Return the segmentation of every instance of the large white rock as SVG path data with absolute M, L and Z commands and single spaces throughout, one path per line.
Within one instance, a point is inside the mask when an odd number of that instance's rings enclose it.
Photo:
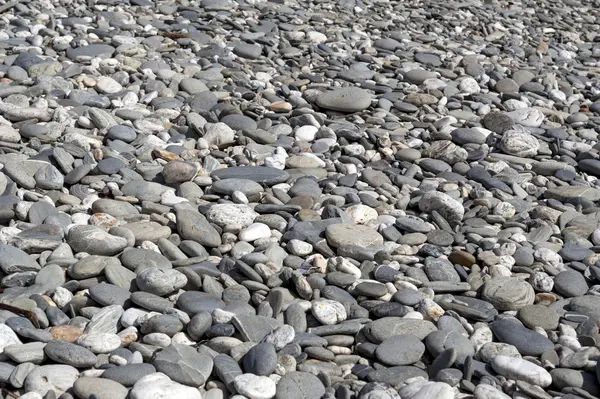
M 50 390 L 54 390 L 57 395 L 60 395 L 72 387 L 75 381 L 79 376 L 79 371 L 74 367 L 67 365 L 47 365 L 45 366 L 37 367 L 31 371 L 25 379 L 24 388 L 26 392 L 35 392 L 43 396 Z
M 246 227 L 252 224 L 258 215 L 250 206 L 243 204 L 216 204 L 211 206 L 206 215 L 207 219 L 211 222 L 223 227 L 228 225 L 231 226 L 235 226 Z
M 23 344 L 22 343 L 14 331 L 9 327 L 5 324 L 3 322 L 0 326 L 0 353 L 3 353 L 5 347 L 11 345 Z
M 499 147 L 504 153 L 519 157 L 532 157 L 536 155 L 540 147 L 539 141 L 532 135 L 522 130 L 513 129 L 505 132 L 500 140 Z
M 220 122 L 216 123 L 206 123 L 205 127 L 205 133 L 203 137 L 210 145 L 217 145 L 217 146 L 225 144 L 232 143 L 235 141 L 235 134 L 234 130 L 224 123 Z
M 263 376 L 257 376 L 253 374 L 243 374 L 235 377 L 234 383 L 236 390 L 250 399 L 269 399 L 275 396 L 276 392 L 276 384 L 271 378 Z
M 530 127 L 539 127 L 542 123 L 544 119 L 544 114 L 539 109 L 535 108 L 523 108 L 517 109 L 511 112 L 506 113 L 514 122 L 523 126 Z
M 77 344 L 86 348 L 96 354 L 109 353 L 121 346 L 121 341 L 120 337 L 116 334 L 112 333 L 94 333 L 90 334 L 84 334 L 77 340 Z
M 474 399 L 511 399 L 510 396 L 495 388 L 489 385 L 485 384 L 479 384 L 474 391 L 474 396 L 473 394 Z
M 325 299 L 321 299 L 312 302 L 311 311 L 315 318 L 321 323 L 325 325 L 331 325 L 336 324 L 343 321 L 347 318 L 346 310 L 342 304 L 336 301 Z
M 423 212 L 429 213 L 435 210 L 447 220 L 450 224 L 461 222 L 465 212 L 462 204 L 447 194 L 436 191 L 427 191 L 421 198 L 418 203 L 419 209 Z
M 240 241 L 252 242 L 259 239 L 263 238 L 267 238 L 271 237 L 271 231 L 269 227 L 265 224 L 261 223 L 253 223 L 245 229 L 240 232 L 239 237 Z
M 102 93 L 111 94 L 119 92 L 124 88 L 118 82 L 110 77 L 104 76 L 100 76 L 102 77 L 97 78 L 97 82 L 95 87 L 97 91 Z
M 454 392 L 451 386 L 445 383 L 441 382 L 437 382 L 425 385 L 410 399 L 454 399 Z
M 361 204 L 357 204 L 346 208 L 346 211 L 350 217 L 354 220 L 355 223 L 360 224 L 364 224 L 368 221 L 375 219 L 379 216 L 376 210 L 368 206 Z
M 144 377 L 137 381 L 130 392 L 130 399 L 202 399 L 202 396 L 198 389 L 180 384 L 171 380 L 169 377 L 162 373 L 158 372 L 144 376 Z
M 507 378 L 511 379 L 524 381 L 531 384 L 543 387 L 549 386 L 552 382 L 552 378 L 549 372 L 537 365 L 524 359 L 501 355 L 499 355 L 492 359 L 491 365 L 497 373 Z
M 306 125 L 298 128 L 295 133 L 295 137 L 297 140 L 310 142 L 314 140 L 319 129 L 315 126 L 310 125 Z

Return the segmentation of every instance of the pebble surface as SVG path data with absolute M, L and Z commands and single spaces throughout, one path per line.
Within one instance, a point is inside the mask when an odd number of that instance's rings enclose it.
M 592 398 L 600 396 L 600 45 L 599 8 L 590 2 L 504 1 L 242 0 L 0 1 L 0 398 L 57 399 L 399 399 Z

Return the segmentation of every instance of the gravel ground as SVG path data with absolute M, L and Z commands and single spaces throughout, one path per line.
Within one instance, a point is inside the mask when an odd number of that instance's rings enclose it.
M 600 2 L 562 1 L 200 0 L 56 0 L 0 1 L 0 398 L 32 399 L 553 399 L 591 399 L 600 397 L 600 142 Z

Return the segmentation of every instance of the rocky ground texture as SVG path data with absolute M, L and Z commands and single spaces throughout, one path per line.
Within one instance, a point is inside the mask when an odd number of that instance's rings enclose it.
M 600 396 L 600 31 L 598 2 L 557 1 L 201 0 L 19 0 L 0 3 L 0 397 L 28 399 L 270 399 L 592 399 Z

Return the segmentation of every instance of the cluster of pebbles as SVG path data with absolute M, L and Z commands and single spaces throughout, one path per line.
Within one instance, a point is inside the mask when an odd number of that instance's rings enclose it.
M 210 0 L 19 0 L 0 3 L 0 397 L 28 399 L 272 399 L 592 399 L 600 396 L 600 47 L 600 11 L 596 2 L 558 1 Z

